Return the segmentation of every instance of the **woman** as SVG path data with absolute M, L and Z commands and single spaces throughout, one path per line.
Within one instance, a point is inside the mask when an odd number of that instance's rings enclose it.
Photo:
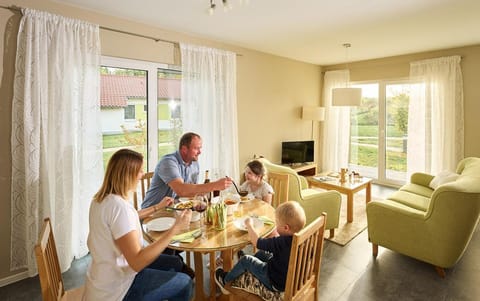
M 99 191 L 95 195 L 90 207 L 89 216 L 89 222 L 90 230 L 88 238 L 88 245 L 92 258 L 92 262 L 87 272 L 85 300 L 190 300 L 192 293 L 192 280 L 188 275 L 178 272 L 178 267 L 164 265 L 165 260 L 160 261 L 162 251 L 167 247 L 173 236 L 183 229 L 188 227 L 191 217 L 191 210 L 184 210 L 175 223 L 169 230 L 165 231 L 162 237 L 155 242 L 143 248 L 143 238 L 139 219 L 139 215 L 143 217 L 157 210 L 173 203 L 172 198 L 166 197 L 158 204 L 137 212 L 128 200 L 129 193 L 136 188 L 138 182 L 143 175 L 143 156 L 139 153 L 126 149 L 122 149 L 113 154 L 108 164 L 103 183 Z

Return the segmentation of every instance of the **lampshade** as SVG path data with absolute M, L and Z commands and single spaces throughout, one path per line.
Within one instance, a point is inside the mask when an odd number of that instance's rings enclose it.
M 324 120 L 325 115 L 325 111 L 324 107 L 311 107 L 305 106 L 303 107 L 302 108 L 302 119 L 307 120 L 317 121 L 321 121 Z
M 332 105 L 335 106 L 360 106 L 361 102 L 362 90 L 361 88 L 336 88 L 332 89 Z

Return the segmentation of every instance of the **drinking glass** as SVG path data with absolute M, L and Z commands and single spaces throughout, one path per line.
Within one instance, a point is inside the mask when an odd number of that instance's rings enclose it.
M 206 195 L 202 194 L 198 194 L 194 196 L 193 207 L 194 211 L 198 212 L 200 215 L 200 228 L 204 227 L 203 226 L 203 223 L 204 213 L 207 208 L 207 199 Z

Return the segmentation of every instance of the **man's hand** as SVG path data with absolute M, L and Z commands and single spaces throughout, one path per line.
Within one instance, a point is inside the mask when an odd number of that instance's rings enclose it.
M 232 185 L 232 180 L 228 177 L 223 177 L 225 178 L 220 178 L 220 179 L 212 183 L 215 183 L 215 189 L 213 190 L 224 190 L 228 188 Z

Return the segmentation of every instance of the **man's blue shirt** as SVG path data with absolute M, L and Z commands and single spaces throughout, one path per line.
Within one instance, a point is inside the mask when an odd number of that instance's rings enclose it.
M 176 152 L 163 156 L 156 166 L 150 186 L 141 205 L 142 208 L 146 208 L 158 203 L 166 196 L 170 196 L 176 198 L 177 196 L 173 190 L 168 186 L 168 183 L 175 179 L 182 178 L 184 183 L 196 184 L 199 177 L 199 165 L 197 161 L 192 161 L 190 165 L 185 165 L 178 150 Z

